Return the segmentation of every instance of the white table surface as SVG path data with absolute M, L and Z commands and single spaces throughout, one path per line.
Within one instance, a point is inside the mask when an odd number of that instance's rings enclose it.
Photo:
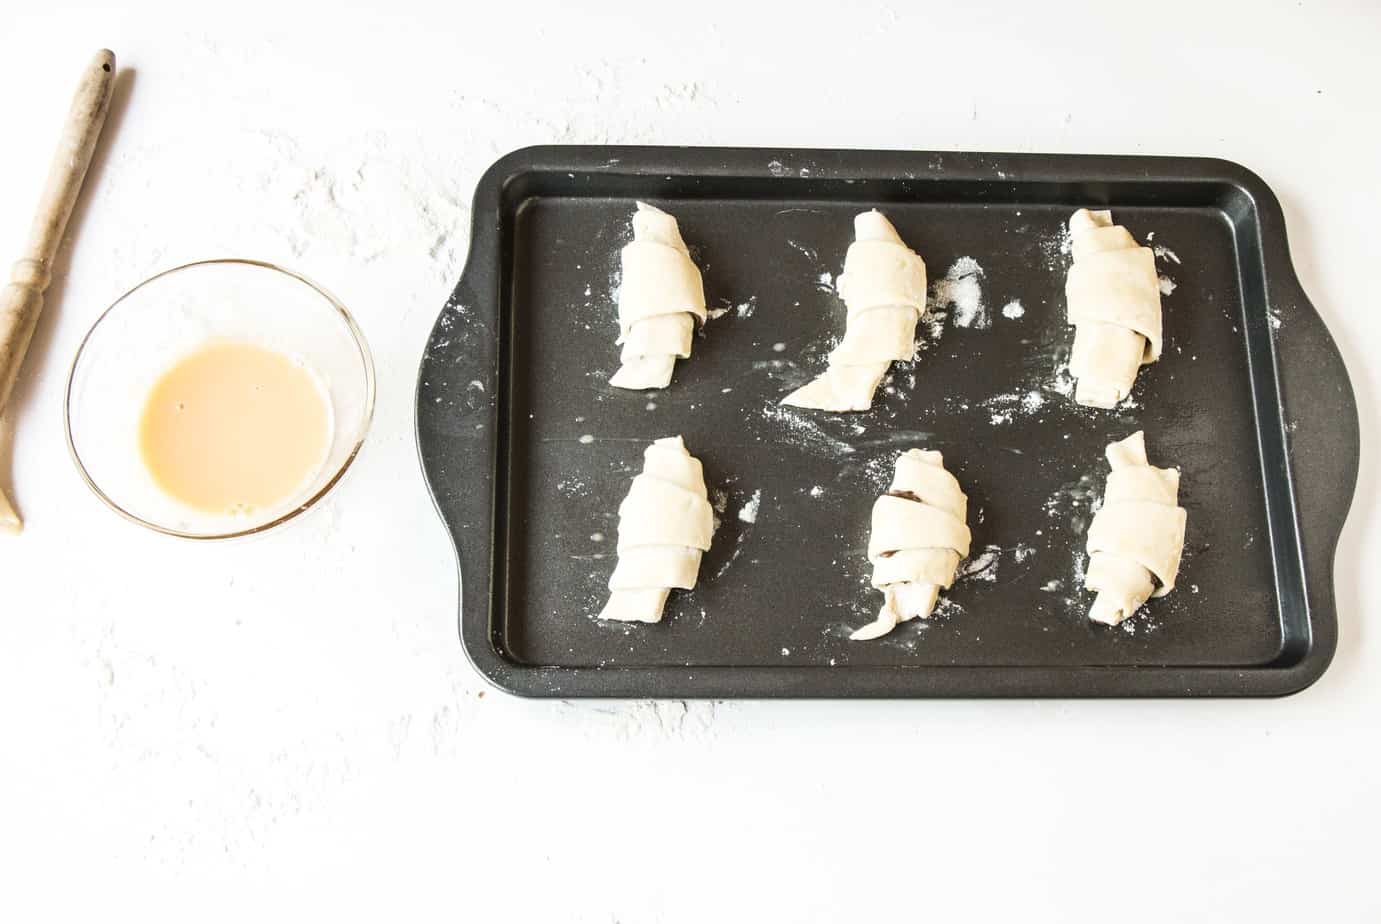
M 0 475 L 28 517 L 23 537 L 0 543 L 0 919 L 210 920 L 306 913 L 306 919 L 583 921 L 839 920 L 1206 921 L 1377 921 L 1381 650 L 1364 618 L 1378 588 L 1375 368 L 1365 361 L 1381 332 L 1378 88 L 1381 9 L 1364 1 L 1330 3 L 938 4 L 926 11 L 844 4 L 647 4 L 601 15 L 543 3 L 395 2 L 309 8 L 283 3 L 25 3 L 0 23 L 0 260 L 16 257 L 77 72 L 96 47 L 114 47 L 126 74 L 11 411 L 14 451 L 0 453 Z M 1218 155 L 1259 171 L 1283 201 L 1297 269 L 1347 359 L 1361 410 L 1364 444 L 1359 492 L 1337 556 L 1340 650 L 1314 687 L 1285 700 L 1108 702 L 555 702 L 519 700 L 490 689 L 465 661 L 455 634 L 455 560 L 417 472 L 411 424 L 414 377 L 424 338 L 463 261 L 470 195 L 480 171 L 501 152 L 536 142 L 625 142 Z M 357 312 L 379 363 L 378 417 L 355 475 L 309 520 L 260 542 L 206 546 L 159 538 L 119 520 L 86 491 L 66 456 L 59 399 L 78 339 L 112 297 L 159 268 L 219 254 L 279 260 L 323 282 Z

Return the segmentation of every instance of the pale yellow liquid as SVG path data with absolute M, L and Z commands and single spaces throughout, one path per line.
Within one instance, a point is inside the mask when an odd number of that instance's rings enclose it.
M 323 463 L 330 438 L 331 423 L 328 402 L 313 375 L 283 354 L 247 343 L 213 343 L 183 358 L 161 376 L 149 393 L 139 426 L 142 458 L 157 485 L 170 496 L 195 509 L 218 514 L 250 512 L 283 503 L 302 490 Z

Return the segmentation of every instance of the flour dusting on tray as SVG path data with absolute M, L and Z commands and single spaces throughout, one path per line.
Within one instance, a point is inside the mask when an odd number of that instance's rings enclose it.
M 991 318 L 983 295 L 981 281 L 986 273 L 973 257 L 965 256 L 955 261 L 944 277 L 933 282 L 930 287 L 928 313 L 943 309 L 949 310 L 956 326 L 965 328 L 986 329 L 991 326 Z

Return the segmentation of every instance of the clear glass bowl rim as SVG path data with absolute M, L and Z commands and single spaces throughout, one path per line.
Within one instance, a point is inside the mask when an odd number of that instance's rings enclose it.
M 64 430 L 70 456 L 85 484 L 108 507 L 127 520 L 164 535 L 193 540 L 225 540 L 259 534 L 275 528 L 301 515 L 316 505 L 340 482 L 360 452 L 372 423 L 376 397 L 376 382 L 374 362 L 363 333 L 344 304 L 321 286 L 301 274 L 269 262 L 245 258 L 217 258 L 192 262 L 173 267 L 150 276 L 119 296 L 98 316 L 81 340 L 69 370 L 63 402 Z M 333 307 L 358 349 L 364 373 L 366 394 L 360 431 L 354 444 L 339 466 L 313 495 L 287 512 L 265 523 L 248 528 L 216 533 L 191 533 L 150 521 L 125 509 L 104 491 L 90 474 L 77 449 L 72 429 L 73 384 L 83 355 L 92 337 L 105 320 L 123 303 L 146 286 L 173 274 L 213 265 L 235 265 L 277 272 L 304 284 Z

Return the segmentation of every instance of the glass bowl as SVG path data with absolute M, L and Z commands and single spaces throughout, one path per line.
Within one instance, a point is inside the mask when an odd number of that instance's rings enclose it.
M 375 397 L 375 374 L 369 349 L 354 319 L 338 300 L 302 276 L 267 263 L 237 258 L 190 263 L 155 275 L 120 297 L 99 317 L 81 343 L 68 380 L 64 410 L 67 439 L 74 462 L 86 483 L 101 500 L 127 519 L 164 534 L 193 539 L 224 539 L 260 533 L 293 519 L 321 500 L 340 480 L 360 450 L 371 420 Z M 315 476 L 295 495 L 273 506 L 236 514 L 211 514 L 185 506 L 160 490 L 144 464 L 139 447 L 139 423 L 147 395 L 157 379 L 178 360 L 206 343 L 229 340 L 250 343 L 280 352 L 307 366 L 318 378 L 329 397 L 333 419 L 332 435 L 325 459 Z

